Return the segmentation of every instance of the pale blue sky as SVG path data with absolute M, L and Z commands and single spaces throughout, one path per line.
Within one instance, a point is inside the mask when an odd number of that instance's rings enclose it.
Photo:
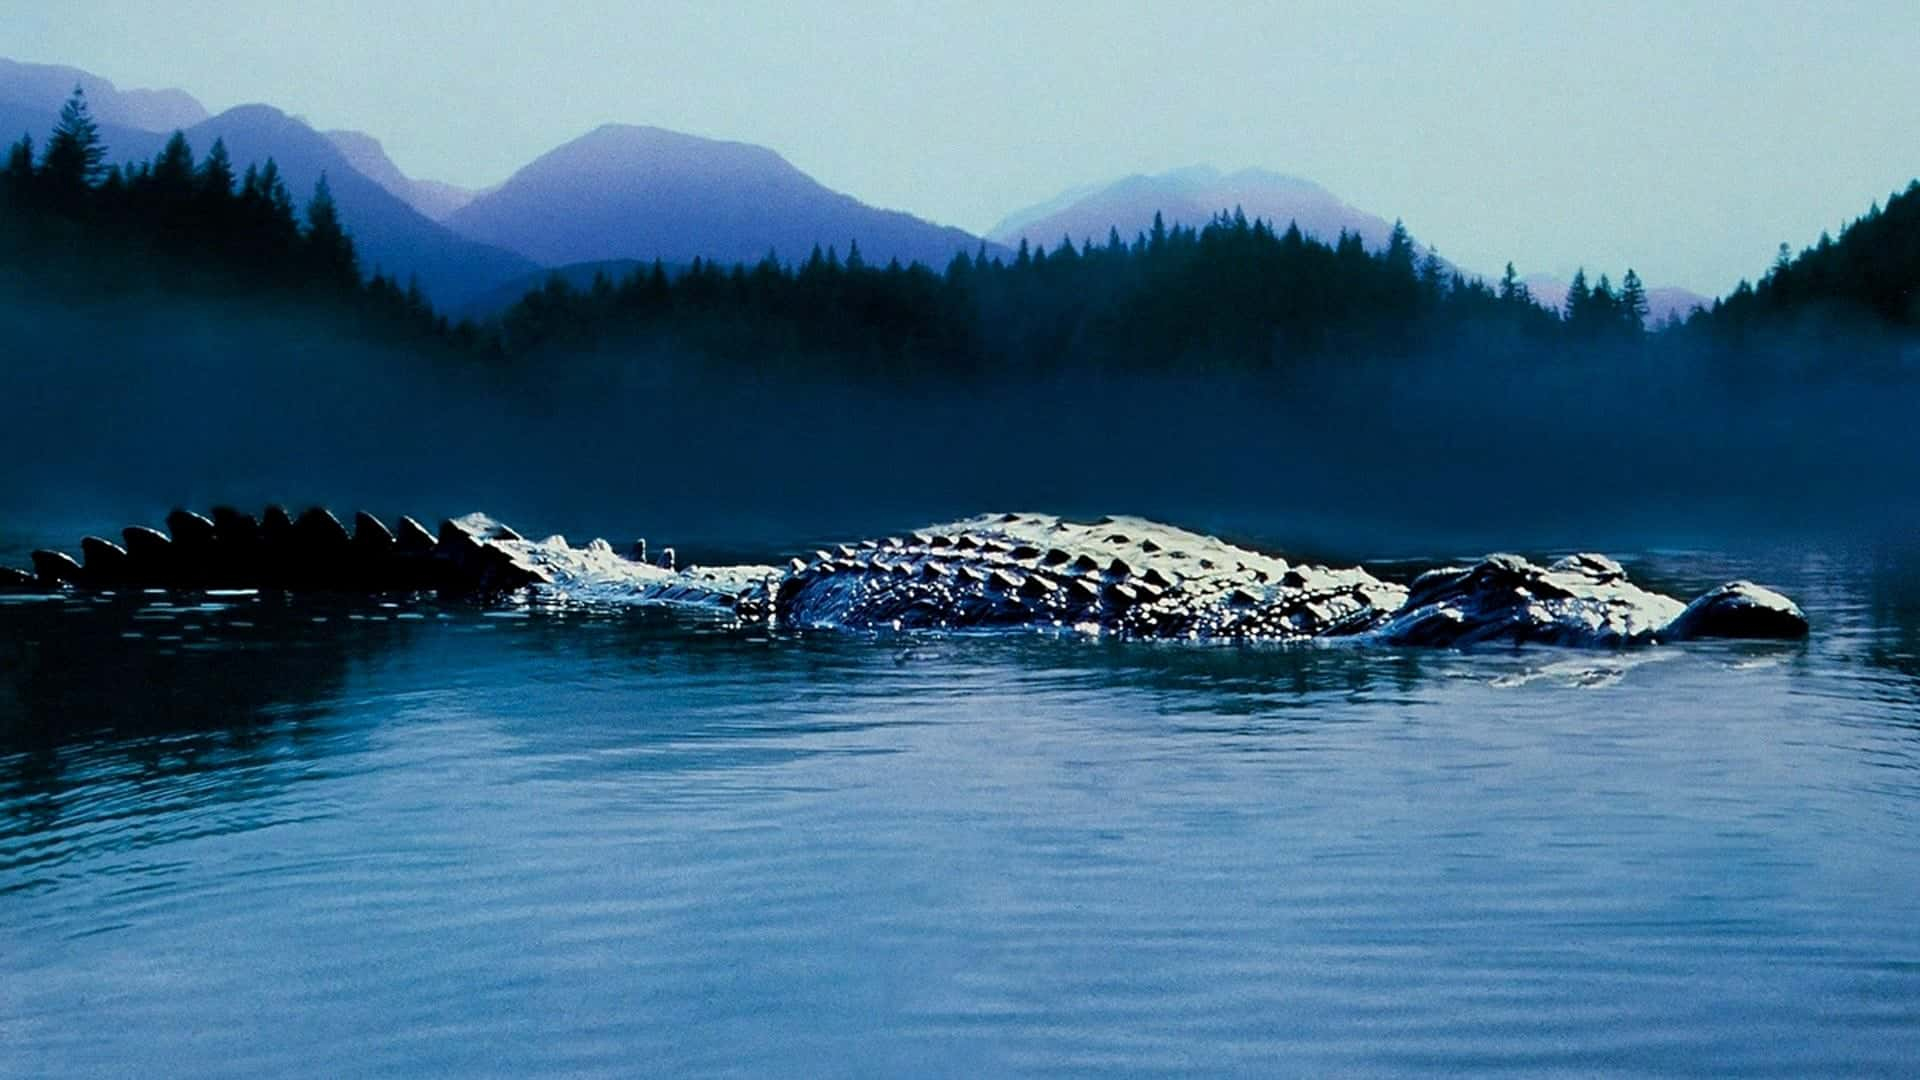
M 1394 216 L 1459 263 L 1492 274 L 1510 257 L 1526 272 L 1636 266 L 1647 281 L 1718 293 L 1766 266 L 1779 240 L 1806 243 L 1920 172 L 1920 12 L 1912 3 L 1501 3 L 1407 4 L 1019 3 L 871 4 L 594 2 L 545 4 L 403 0 L 381 3 L 182 0 L 64 4 L 0 0 L 0 56 L 81 66 L 127 86 L 182 86 L 214 109 L 264 99 L 318 125 L 372 131 L 406 172 L 475 186 L 493 184 L 536 155 L 605 121 L 644 123 L 770 145 L 825 183 L 863 199 L 975 230 L 1072 185 L 1195 163 L 1272 168 L 1317 180 L 1359 207 Z

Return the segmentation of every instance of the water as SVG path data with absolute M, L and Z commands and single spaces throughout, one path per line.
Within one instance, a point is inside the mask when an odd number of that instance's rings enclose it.
M 685 1074 L 876 1075 L 1393 1073 L 1911 1075 L 1920 1067 L 1920 559 L 1865 551 L 1738 558 L 1682 552 L 1636 559 L 1633 573 L 1683 593 L 1742 573 L 1779 585 L 1810 609 L 1816 636 L 1801 644 L 1702 644 L 1632 653 L 1193 647 L 1050 639 L 767 636 L 654 613 L 515 616 L 426 603 L 392 607 L 160 594 L 0 605 L 0 1074 Z

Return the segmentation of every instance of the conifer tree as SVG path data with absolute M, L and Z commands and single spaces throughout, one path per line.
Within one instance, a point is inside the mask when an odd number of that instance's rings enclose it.
M 1437 253 L 1437 249 L 1429 248 L 1421 262 L 1420 271 L 1420 281 L 1422 288 L 1430 302 L 1436 301 L 1445 288 L 1446 276 L 1444 266 Z
M 1593 288 L 1589 300 L 1586 324 L 1583 328 L 1587 333 L 1597 335 L 1614 331 L 1619 323 L 1619 303 L 1608 276 L 1603 273 Z
M 1582 325 L 1588 317 L 1592 292 L 1582 266 L 1577 271 L 1568 288 L 1563 309 L 1563 318 L 1569 325 Z
M 1629 331 L 1636 334 L 1644 331 L 1650 309 L 1646 291 L 1636 271 L 1630 267 L 1623 278 L 1619 300 L 1619 312 L 1624 324 Z
M 1390 233 L 1385 253 L 1386 265 L 1396 278 L 1411 278 L 1414 273 L 1414 259 L 1412 242 L 1403 222 L 1396 220 Z
M 231 160 L 222 139 L 216 138 L 199 170 L 200 186 L 203 195 L 215 201 L 223 201 L 233 194 L 234 174 Z
M 192 150 L 183 133 L 175 130 L 154 162 L 151 172 L 152 189 L 165 198 L 183 198 L 193 190 L 195 179 L 195 168 Z
M 1498 289 L 1498 297 L 1502 302 L 1512 304 L 1530 304 L 1532 300 L 1529 287 L 1519 278 L 1514 264 L 1510 260 L 1506 265 Z
M 63 196 L 70 196 L 94 184 L 101 174 L 106 148 L 90 113 L 83 90 L 77 84 L 61 111 L 59 120 L 49 138 L 42 164 L 42 175 L 50 188 Z
M 308 225 L 304 238 L 309 261 L 326 279 L 342 285 L 356 284 L 358 280 L 357 260 L 352 243 L 341 224 L 327 178 L 324 171 L 316 182 L 313 194 L 307 208 Z
M 30 187 L 36 175 L 33 159 L 33 141 L 30 134 L 23 134 L 20 140 L 10 147 L 4 174 L 8 186 L 18 193 L 23 193 Z

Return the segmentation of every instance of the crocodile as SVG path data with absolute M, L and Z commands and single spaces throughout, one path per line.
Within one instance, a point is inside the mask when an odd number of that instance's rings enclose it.
M 242 588 L 373 593 L 430 591 L 485 600 L 530 593 L 588 604 L 685 606 L 779 627 L 901 631 L 1055 627 L 1131 638 L 1286 642 L 1341 639 L 1443 647 L 1495 642 L 1620 647 L 1701 638 L 1795 639 L 1808 634 L 1808 619 L 1796 604 L 1773 590 L 1743 580 L 1722 584 L 1688 603 L 1639 587 L 1610 557 L 1583 552 L 1542 566 L 1510 553 L 1428 571 L 1403 584 L 1360 569 L 1297 562 L 1142 518 L 1111 516 L 1081 523 L 1042 513 L 987 514 L 907 533 L 832 546 L 779 565 L 677 567 L 671 548 L 648 560 L 644 540 L 623 552 L 601 539 L 577 547 L 559 535 L 536 541 L 480 513 L 444 521 L 435 532 L 409 517 L 390 528 L 372 513 L 356 513 L 351 529 L 322 507 L 293 516 L 276 506 L 257 517 L 222 506 L 205 515 L 176 509 L 160 529 L 128 527 L 119 544 L 93 535 L 80 541 L 81 558 L 50 550 L 32 552 L 32 571 L 0 568 L 0 589 Z

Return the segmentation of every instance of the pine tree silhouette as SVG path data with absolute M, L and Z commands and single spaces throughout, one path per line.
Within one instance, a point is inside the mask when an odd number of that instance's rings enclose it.
M 106 150 L 96 124 L 92 119 L 82 88 L 77 85 L 61 109 L 59 120 L 48 140 L 42 164 L 42 176 L 47 187 L 59 197 L 72 199 L 83 189 L 92 186 L 100 177 Z

